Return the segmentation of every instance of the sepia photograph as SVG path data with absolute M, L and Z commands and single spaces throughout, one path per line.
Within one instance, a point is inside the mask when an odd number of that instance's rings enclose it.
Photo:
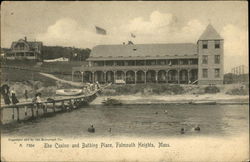
M 86 1 L 5 1 L 1 3 L 1 50 L 0 63 L 1 121 L 0 125 L 1 133 L 1 161 L 54 161 L 120 161 L 124 162 L 137 161 L 152 161 L 163 162 L 172 161 L 245 162 L 249 161 L 249 92 L 248 1 Z

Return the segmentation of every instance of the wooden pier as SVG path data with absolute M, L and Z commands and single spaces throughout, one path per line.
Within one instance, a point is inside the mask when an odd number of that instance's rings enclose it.
M 64 97 L 66 96 L 59 98 L 51 99 L 37 103 L 31 102 L 26 102 L 20 103 L 13 105 L 5 105 L 0 107 L 1 111 L 1 123 L 2 125 L 3 110 L 6 109 L 13 109 L 12 114 L 12 120 L 16 119 L 18 122 L 20 119 L 20 112 L 19 110 L 23 108 L 25 109 L 25 116 L 27 116 L 27 109 L 31 109 L 31 118 L 37 118 L 39 115 L 39 109 L 42 109 L 43 115 L 47 114 L 48 113 L 55 113 L 59 111 L 71 111 L 75 109 L 77 109 L 91 102 L 100 94 L 102 90 L 106 88 L 107 86 L 103 87 L 100 88 L 100 89 L 93 91 L 86 95 L 72 96 Z M 48 109 L 52 109 L 52 112 L 48 112 Z M 15 108 L 16 110 L 16 115 L 15 112 Z

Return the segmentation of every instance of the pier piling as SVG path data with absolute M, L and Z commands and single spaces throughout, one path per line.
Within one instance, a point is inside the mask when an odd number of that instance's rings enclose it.
M 25 116 L 27 116 L 27 106 L 25 106 Z
M 55 113 L 56 112 L 55 109 L 55 102 L 53 102 L 53 112 Z
M 17 121 L 19 121 L 19 107 L 18 106 L 16 107 L 17 111 Z
M 37 103 L 36 105 L 36 115 L 38 118 L 38 109 L 39 105 Z
M 34 105 L 31 106 L 32 118 L 34 117 Z
M 14 107 L 11 109 L 13 110 L 12 113 L 12 120 L 14 120 Z

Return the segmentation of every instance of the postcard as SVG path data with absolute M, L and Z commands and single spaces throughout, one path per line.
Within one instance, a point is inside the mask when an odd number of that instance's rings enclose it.
M 161 161 L 249 161 L 249 104 L 248 37 L 248 9 L 246 1 L 124 1 L 23 1 L 3 1 L 1 7 L 1 161 L 108 161 Z

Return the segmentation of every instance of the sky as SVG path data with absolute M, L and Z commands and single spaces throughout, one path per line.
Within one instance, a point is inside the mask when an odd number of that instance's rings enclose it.
M 136 44 L 155 43 L 196 43 L 199 37 L 209 23 L 212 24 L 224 40 L 224 66 L 225 72 L 230 72 L 232 67 L 243 65 L 248 66 L 248 11 L 247 2 L 243 1 L 211 1 L 199 2 L 191 1 L 187 2 L 179 1 L 166 2 L 162 1 L 155 2 L 131 1 L 127 2 L 109 1 L 98 1 L 94 2 L 86 1 L 79 2 L 79 1 L 70 2 L 65 1 L 51 2 L 46 1 L 36 2 L 23 1 L 9 2 L 4 1 L 1 5 L 1 47 L 10 48 L 11 42 L 26 37 L 31 41 L 42 41 L 44 45 L 50 46 L 55 45 L 85 48 L 92 48 L 97 45 L 102 44 L 121 44 L 130 40 Z M 107 31 L 107 35 L 98 35 L 95 30 L 95 26 L 99 26 Z M 131 38 L 131 33 L 136 34 L 136 38 Z

